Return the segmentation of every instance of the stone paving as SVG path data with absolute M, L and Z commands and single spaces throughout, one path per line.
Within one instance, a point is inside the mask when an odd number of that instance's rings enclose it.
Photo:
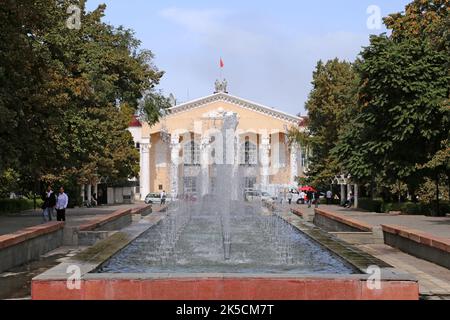
M 0 235 L 13 233 L 19 230 L 38 225 L 43 223 L 42 214 L 42 210 L 30 210 L 15 214 L 4 214 L 0 215 Z M 93 208 L 82 208 L 68 209 L 66 212 L 66 227 L 75 227 L 83 224 L 91 220 L 111 213 L 117 210 L 127 208 L 133 208 L 140 205 L 138 204 L 134 204 L 130 205 L 104 206 Z M 54 218 L 56 221 L 56 216 Z
M 450 270 L 432 263 L 404 253 L 397 249 L 381 243 L 378 241 L 372 241 L 375 243 L 367 243 L 367 238 L 362 236 L 358 242 L 358 237 L 354 236 L 351 242 L 360 249 L 389 264 L 400 270 L 411 274 L 419 280 L 420 292 L 424 299 L 435 299 L 437 298 L 450 299 Z M 392 224 L 406 227 L 411 229 L 415 229 L 441 237 L 450 238 L 450 217 L 442 217 L 438 218 L 422 216 L 410 216 L 383 214 L 365 212 L 352 209 L 351 210 L 336 206 L 321 206 L 323 209 L 370 224 L 377 229 L 382 224 Z M 307 206 L 291 206 L 300 209 L 307 216 L 306 220 L 312 221 L 314 214 L 314 208 L 307 208 Z M 382 237 L 382 233 L 378 233 L 377 237 Z M 283 211 L 287 209 L 284 205 Z

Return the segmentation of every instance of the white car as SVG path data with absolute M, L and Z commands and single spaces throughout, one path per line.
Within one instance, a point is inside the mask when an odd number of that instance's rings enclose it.
M 161 194 L 159 193 L 151 193 L 146 196 L 145 201 L 146 204 L 160 204 L 161 202 Z M 171 195 L 167 195 L 166 198 L 166 203 L 172 202 L 170 201 L 172 200 L 170 196 Z
M 259 201 L 273 202 L 275 198 L 268 193 L 257 190 L 247 190 L 245 193 L 245 200 L 250 202 Z

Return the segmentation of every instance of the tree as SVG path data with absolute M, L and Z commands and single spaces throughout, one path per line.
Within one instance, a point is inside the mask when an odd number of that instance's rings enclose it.
M 358 77 L 352 64 L 347 62 L 335 59 L 325 62 L 319 61 L 313 76 L 313 88 L 309 96 L 306 106 L 309 116 L 309 141 L 312 151 L 309 179 L 313 185 L 328 185 L 334 176 L 341 173 L 340 164 L 336 161 L 336 157 L 330 153 L 337 141 L 337 139 L 345 123 L 349 121 L 357 108 L 357 91 Z
M 429 41 L 435 50 L 450 52 L 450 33 L 449 35 L 450 25 L 449 12 L 450 4 L 450 0 L 414 0 L 406 6 L 404 13 L 394 13 L 385 18 L 384 22 L 388 29 L 392 29 L 392 39 L 396 41 L 401 41 L 405 39 L 415 39 Z
M 159 119 L 160 110 L 168 106 L 160 93 L 154 90 L 163 75 L 152 63 L 153 55 L 149 50 L 140 50 L 140 42 L 134 36 L 133 31 L 120 27 L 116 28 L 103 22 L 102 18 L 106 7 L 102 5 L 92 12 L 85 12 L 85 1 L 21 0 L 22 1 L 5 0 L 0 7 L 0 169 L 0 173 L 12 170 L 18 173 L 25 188 L 33 188 L 39 180 L 49 181 L 76 180 L 82 183 L 93 182 L 103 175 L 115 180 L 127 179 L 138 174 L 138 155 L 127 127 L 133 113 L 138 111 L 142 100 L 148 101 L 153 98 L 156 102 L 149 108 L 142 109 L 151 124 Z M 68 17 L 66 10 L 69 4 L 77 4 L 81 9 L 81 26 L 79 30 L 67 28 L 66 21 Z
M 386 36 L 372 36 L 370 45 L 361 52 L 362 60 L 358 67 L 361 79 L 359 101 L 362 108 L 361 112 L 342 135 L 333 153 L 342 161 L 350 173 L 361 180 L 382 173 L 391 185 L 400 181 L 407 183 L 412 193 L 425 174 L 419 167 L 431 159 L 441 147 L 441 141 L 448 137 L 449 127 L 449 118 L 448 109 L 442 107 L 449 95 L 449 76 L 445 66 L 450 58 L 444 53 L 436 50 L 426 41 L 411 39 L 396 41 Z
M 396 13 L 389 16 L 384 19 L 386 26 L 392 30 L 392 38 L 396 41 L 401 41 L 404 39 L 415 39 L 427 42 L 436 50 L 448 55 L 450 54 L 450 19 L 449 15 L 450 5 L 450 0 L 415 0 L 407 5 L 404 13 Z M 447 179 L 449 190 L 450 188 L 450 156 L 449 141 L 450 137 L 446 136 L 440 143 L 441 147 L 436 153 L 433 158 L 424 168 L 428 169 L 434 177 L 436 185 L 436 199 L 439 206 L 439 184 L 440 176 L 439 172 L 445 172 Z M 450 107 L 448 101 L 443 104 L 444 114 Z M 450 60 L 443 66 L 448 70 L 450 69 Z M 446 85 L 449 87 L 450 83 Z

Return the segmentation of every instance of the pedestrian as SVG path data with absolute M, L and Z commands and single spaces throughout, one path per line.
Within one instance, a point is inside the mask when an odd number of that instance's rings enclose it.
M 160 195 L 161 199 L 161 204 L 160 204 L 161 206 L 165 205 L 167 196 L 165 191 L 163 191 L 163 193 L 162 191 Z
M 60 187 L 60 189 L 59 193 L 57 197 L 56 206 L 57 217 L 57 221 L 66 221 L 66 210 L 68 205 L 69 199 L 67 195 L 64 191 L 64 187 Z
M 345 208 L 351 208 L 353 206 L 354 198 L 352 192 L 349 192 L 347 199 L 347 200 L 344 205 Z
M 315 203 L 315 207 L 318 208 L 319 208 L 320 202 L 320 193 L 321 192 L 317 191 L 314 193 Z
M 93 193 L 92 198 L 91 204 L 92 203 L 94 207 L 98 206 L 98 202 L 97 195 L 96 193 Z
M 280 191 L 279 194 L 279 199 L 281 206 L 283 204 L 284 196 L 284 195 L 283 191 Z
M 43 203 L 42 207 L 43 211 L 42 216 L 43 214 L 43 222 L 45 223 L 51 221 L 52 221 L 53 210 L 54 210 L 56 203 L 56 197 L 52 189 L 52 188 L 51 184 L 47 187 L 47 191 L 43 194 L 42 198 L 44 202 Z
M 311 208 L 314 196 L 314 194 L 312 190 L 308 190 L 310 191 L 307 191 L 307 198 L 308 208 Z
M 331 205 L 332 203 L 333 194 L 331 190 L 329 190 L 328 192 L 327 190 L 326 197 L 327 205 Z
M 288 194 L 287 196 L 289 204 L 290 206 L 292 203 L 293 195 L 293 191 L 291 190 Z
M 306 193 L 303 191 L 301 191 L 300 195 L 299 195 L 301 203 L 301 204 L 305 204 Z

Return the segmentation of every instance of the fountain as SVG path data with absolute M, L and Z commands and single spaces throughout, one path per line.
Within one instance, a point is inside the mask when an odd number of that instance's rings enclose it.
M 213 299 L 217 300 L 342 299 L 418 299 L 418 283 L 392 269 L 378 260 L 366 257 L 314 229 L 307 231 L 286 221 L 280 212 L 271 212 L 259 202 L 244 202 L 244 187 L 242 180 L 245 169 L 240 167 L 238 160 L 238 141 L 235 133 L 238 122 L 236 114 L 226 113 L 223 117 L 222 135 L 227 138 L 223 141 L 223 159 L 216 159 L 213 172 L 215 181 L 214 187 L 209 185 L 209 168 L 203 163 L 196 182 L 201 188 L 197 202 L 181 195 L 179 200 L 171 203 L 167 213 L 156 213 L 120 231 L 77 256 L 33 279 L 32 291 L 33 299 L 129 299 L 184 300 Z M 364 270 L 375 263 L 383 267 L 382 290 L 374 292 L 366 288 L 369 277 Z M 82 270 L 80 290 L 67 289 L 67 270 L 75 265 Z M 210 140 L 205 137 L 202 141 L 203 150 L 211 149 Z M 339 256 L 319 243 L 340 248 Z
M 223 149 L 222 158 L 215 161 L 215 175 L 216 185 L 213 191 L 205 182 L 207 166 L 203 166 L 197 179 L 202 191 L 209 190 L 209 194 L 203 194 L 196 203 L 179 199 L 170 209 L 168 216 L 158 225 L 150 229 L 144 234 L 101 267 L 100 272 L 107 273 L 125 273 L 130 272 L 155 273 L 164 272 L 185 273 L 193 272 L 224 273 L 231 272 L 238 273 L 277 272 L 296 273 L 354 273 L 353 268 L 300 233 L 278 216 L 264 208 L 260 202 L 250 203 L 244 201 L 244 187 L 241 182 L 241 175 L 237 154 L 238 144 L 236 133 L 238 122 L 237 114 L 224 112 L 222 125 Z

